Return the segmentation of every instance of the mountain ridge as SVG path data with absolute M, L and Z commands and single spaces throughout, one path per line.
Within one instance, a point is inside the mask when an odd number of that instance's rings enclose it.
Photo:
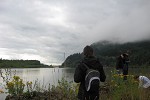
M 118 56 L 122 53 L 127 52 L 131 61 L 130 65 L 134 67 L 135 66 L 150 66 L 150 60 L 149 62 L 150 56 L 150 40 L 142 40 L 144 41 L 139 41 L 123 43 L 114 43 L 110 41 L 100 41 L 92 44 L 89 46 L 93 47 L 96 57 L 98 57 L 104 66 L 110 67 L 114 67 L 115 65 L 117 55 Z M 79 62 L 79 61 L 83 59 L 83 55 L 80 53 L 74 53 L 66 58 L 66 60 L 62 63 L 62 67 L 70 67 L 74 68 Z

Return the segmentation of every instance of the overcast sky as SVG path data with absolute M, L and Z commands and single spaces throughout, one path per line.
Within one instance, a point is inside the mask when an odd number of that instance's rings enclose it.
M 43 63 L 48 64 L 61 64 L 64 60 L 64 52 L 66 57 L 70 55 L 70 54 L 82 52 L 83 46 L 89 45 L 95 42 L 105 40 L 110 40 L 116 42 L 128 42 L 146 39 L 150 38 L 150 0 L 0 0 L 0 58 L 7 59 L 34 59 L 39 60 Z

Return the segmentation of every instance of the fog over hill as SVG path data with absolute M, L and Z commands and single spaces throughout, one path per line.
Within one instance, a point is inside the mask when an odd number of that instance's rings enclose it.
M 91 46 L 94 50 L 94 52 L 95 56 L 99 58 L 99 59 L 102 63 L 105 66 L 114 67 L 116 62 L 116 58 L 122 53 L 127 53 L 129 54 L 129 58 L 131 62 L 130 63 L 130 67 L 150 67 L 150 51 L 150 40 L 145 40 L 143 41 L 132 42 L 124 43 L 113 43 L 108 41 L 104 41 L 98 42 L 91 44 Z M 82 60 L 84 56 L 80 53 L 75 53 L 69 56 L 68 56 L 64 63 L 61 65 L 64 67 L 76 67 L 77 64 Z

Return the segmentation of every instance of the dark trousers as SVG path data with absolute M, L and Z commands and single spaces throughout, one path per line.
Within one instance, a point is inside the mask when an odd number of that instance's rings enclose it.
M 93 92 L 87 93 L 86 98 L 85 100 L 99 100 L 99 91 L 97 91 Z
M 128 64 L 125 64 L 124 68 L 123 66 L 123 73 L 124 77 L 123 80 L 127 80 L 128 70 Z

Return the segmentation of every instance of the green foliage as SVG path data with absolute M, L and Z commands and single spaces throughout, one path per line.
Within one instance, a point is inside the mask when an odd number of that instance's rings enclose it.
M 119 99 L 124 100 L 146 100 L 150 97 L 148 97 L 150 93 L 150 91 L 149 91 L 146 93 L 144 92 L 148 90 L 143 88 L 138 88 L 139 82 L 133 78 L 134 76 L 135 75 L 119 75 L 114 73 L 113 75 L 112 73 L 112 78 L 110 83 L 109 83 L 111 87 L 110 90 L 111 88 L 111 93 L 110 93 L 112 100 L 121 100 Z M 127 80 L 123 80 L 123 77 L 126 76 L 127 78 Z
M 116 74 L 116 71 L 115 70 L 111 72 L 111 77 L 110 81 L 105 82 L 102 86 L 101 84 L 100 91 L 101 89 L 100 94 L 100 100 L 149 100 L 150 96 L 150 92 L 148 88 L 147 89 L 143 88 L 138 88 L 139 82 L 133 78 L 135 76 L 133 75 L 125 75 L 127 78 L 127 80 L 123 80 L 124 75 L 120 74 Z
M 136 95 L 139 94 L 138 83 L 138 82 L 133 79 L 133 75 L 125 75 L 127 78 L 127 80 L 123 80 L 123 77 L 125 76 L 121 75 L 115 74 L 111 76 L 113 77 L 112 78 L 110 83 L 109 83 L 111 87 L 110 90 L 111 88 L 111 94 L 110 94 L 113 100 L 121 100 L 119 99 L 124 100 L 133 100 L 140 97 L 138 96 L 140 95 Z
M 8 93 L 11 95 L 19 95 L 23 94 L 23 92 L 25 84 L 24 85 L 22 78 L 21 80 L 19 76 L 14 76 L 12 81 L 8 81 L 6 84 L 6 90 L 8 90 Z
M 54 85 L 51 90 L 52 92 L 56 92 L 54 93 L 58 95 L 56 97 L 55 95 L 55 100 L 76 100 L 77 99 L 76 94 L 77 96 L 77 91 L 78 87 L 77 89 L 75 85 L 73 85 L 73 82 L 69 82 L 63 78 L 61 79 L 63 80 L 58 81 L 58 86 L 55 87 Z
M 53 85 L 51 89 L 49 83 L 49 88 L 47 89 L 43 87 L 40 87 L 37 83 L 33 84 L 35 85 L 33 86 L 32 82 L 28 82 L 26 83 L 27 89 L 24 89 L 25 85 L 22 81 L 19 76 L 14 76 L 14 77 L 13 81 L 7 82 L 9 83 L 5 86 L 7 86 L 6 90 L 7 89 L 9 94 L 11 94 L 6 97 L 7 99 L 8 100 L 13 100 L 8 98 L 13 98 L 18 100 L 18 98 L 23 98 L 20 100 L 46 100 L 44 99 L 49 100 L 76 100 L 77 96 L 76 98 L 77 93 L 78 92 L 76 92 L 78 88 L 77 89 L 75 85 L 73 85 L 73 82 L 70 82 L 66 81 L 63 77 L 62 80 L 58 81 L 58 85 L 56 86 Z

